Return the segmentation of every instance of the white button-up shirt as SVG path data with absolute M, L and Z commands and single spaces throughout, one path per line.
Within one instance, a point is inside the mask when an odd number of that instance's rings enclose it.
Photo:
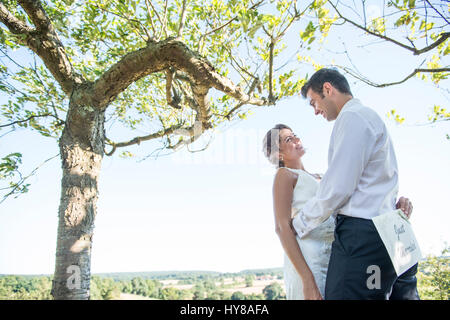
M 331 136 L 328 154 L 328 169 L 321 181 L 315 196 L 306 203 L 302 209 L 293 220 L 293 225 L 298 235 L 302 237 L 331 216 L 339 214 L 360 218 L 369 219 L 394 209 L 398 190 L 398 171 L 396 157 L 391 140 L 383 121 L 375 111 L 362 105 L 358 99 L 351 99 L 342 108 L 335 122 Z

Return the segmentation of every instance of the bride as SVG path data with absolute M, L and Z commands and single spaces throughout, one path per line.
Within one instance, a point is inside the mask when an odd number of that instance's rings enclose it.
M 275 218 L 275 228 L 285 253 L 284 266 L 284 276 L 286 296 L 287 300 L 323 300 L 326 278 L 332 243 L 334 239 L 334 219 L 333 215 L 303 238 L 297 237 L 291 223 L 292 219 L 300 210 L 306 202 L 316 194 L 320 179 L 320 175 L 310 173 L 306 171 L 301 159 L 305 152 L 301 141 L 287 125 L 279 124 L 267 132 L 263 141 L 263 152 L 270 162 L 278 168 L 274 178 L 273 189 L 273 198 Z M 404 211 L 409 216 L 411 209 L 409 199 L 401 197 L 396 206 Z

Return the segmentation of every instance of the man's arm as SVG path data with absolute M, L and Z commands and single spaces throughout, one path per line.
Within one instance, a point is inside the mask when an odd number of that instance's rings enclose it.
M 331 214 L 345 204 L 353 193 L 359 182 L 364 169 L 368 162 L 376 142 L 377 137 L 370 127 L 365 119 L 359 114 L 352 112 L 345 112 L 338 121 L 333 131 L 334 141 L 332 147 L 332 152 L 328 169 L 321 181 L 315 197 L 309 200 L 293 220 L 293 225 L 298 235 L 302 237 L 330 217 Z

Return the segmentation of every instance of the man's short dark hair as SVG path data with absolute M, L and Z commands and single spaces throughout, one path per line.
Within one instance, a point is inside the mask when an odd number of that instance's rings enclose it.
M 311 89 L 315 92 L 321 95 L 322 99 L 324 97 L 323 92 L 323 84 L 328 81 L 332 86 L 342 93 L 352 95 L 349 84 L 345 77 L 336 70 L 332 69 L 322 68 L 313 74 L 307 82 L 301 89 L 301 93 L 304 98 L 308 97 L 307 96 L 307 92 Z

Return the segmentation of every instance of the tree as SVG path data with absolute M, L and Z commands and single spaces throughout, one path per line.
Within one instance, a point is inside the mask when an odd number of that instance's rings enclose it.
M 270 284 L 263 289 L 263 293 L 267 301 L 268 300 L 279 300 L 283 298 L 283 290 L 281 286 L 278 282 L 274 282 Z
M 437 257 L 431 255 L 427 257 L 425 261 L 419 263 L 418 282 L 418 288 L 421 299 L 428 300 L 428 299 L 435 300 L 450 300 L 450 259 L 448 255 L 450 251 L 450 246 L 447 245 L 442 251 L 441 256 Z
M 253 274 L 250 274 L 245 276 L 245 281 L 246 287 L 252 287 L 253 285 L 253 281 L 255 277 Z
M 257 294 L 254 293 L 247 295 L 247 300 L 264 300 L 265 298 L 266 297 L 262 294 Z
M 113 279 L 109 278 L 105 279 L 97 276 L 93 276 L 91 280 L 91 286 L 90 299 L 95 300 L 115 300 L 119 299 L 121 291 L 121 287 L 120 283 L 116 283 Z
M 379 11 L 374 3 L 369 4 L 366 0 L 356 1 L 350 4 L 344 1 L 333 1 L 329 0 L 324 8 L 328 8 L 334 15 L 334 19 L 322 20 L 321 28 L 326 27 L 330 28 L 342 24 L 351 25 L 355 30 L 363 33 L 368 39 L 379 40 L 381 45 L 387 43 L 404 51 L 406 55 L 413 55 L 419 59 L 417 65 L 411 66 L 411 72 L 403 76 L 394 75 L 394 79 L 380 83 L 372 80 L 366 75 L 361 73 L 351 60 L 351 56 L 346 48 L 344 54 L 349 58 L 350 66 L 336 65 L 342 70 L 369 85 L 378 88 L 402 84 L 414 77 L 417 77 L 425 81 L 430 81 L 437 87 L 441 89 L 442 94 L 448 97 L 449 92 L 444 84 L 441 88 L 439 83 L 449 78 L 450 66 L 444 57 L 450 54 L 449 30 L 450 22 L 450 14 L 447 1 L 417 0 L 394 0 L 378 3 Z M 450 114 L 449 110 L 439 105 L 434 105 L 428 119 L 429 124 L 450 120 Z M 399 123 L 403 123 L 405 119 L 393 109 L 389 116 Z
M 245 295 L 240 291 L 235 291 L 237 292 L 233 292 L 233 294 L 231 296 L 231 300 L 245 300 Z
M 157 283 L 156 285 L 156 281 L 150 280 L 145 280 L 139 277 L 136 277 L 131 280 L 131 293 L 148 297 L 153 296 L 153 297 L 157 297 L 159 293 L 159 289 Z
M 48 277 L 31 277 L 33 278 L 18 276 L 4 276 L 0 278 L 0 300 L 47 300 L 51 298 L 50 292 L 51 288 L 51 279 Z
M 231 300 L 231 298 L 232 294 L 228 291 L 220 291 L 218 292 L 219 296 L 218 300 Z
M 214 279 L 208 277 L 207 279 L 203 281 L 203 287 L 204 287 L 206 291 L 214 291 L 216 289 L 216 285 Z
M 10 64 L 1 66 L 1 90 L 9 95 L 9 100 L 2 108 L 3 128 L 10 127 L 32 128 L 44 136 L 58 139 L 63 172 L 62 176 L 55 270 L 52 292 L 54 299 L 89 299 L 91 249 L 98 194 L 98 179 L 103 157 L 113 155 L 118 149 L 157 139 L 163 142 L 163 149 L 176 150 L 195 141 L 205 132 L 225 122 L 245 117 L 248 111 L 243 105 L 265 106 L 274 104 L 276 100 L 293 94 L 302 82 L 285 83 L 283 91 L 274 87 L 273 59 L 277 54 L 275 47 L 292 23 L 300 18 L 301 13 L 288 2 L 277 4 L 279 16 L 263 14 L 257 11 L 263 2 L 241 1 L 214 1 L 208 7 L 201 1 L 150 1 L 114 0 L 91 1 L 55 0 L 43 2 L 38 0 L 7 0 L 0 3 L 0 21 L 5 26 L 0 29 L 1 48 L 3 55 L 10 60 Z M 113 132 L 106 132 L 105 123 L 111 119 L 118 121 L 129 129 L 135 130 L 142 124 L 153 129 L 148 134 L 117 142 Z M 10 51 L 21 47 L 29 49 L 31 66 L 22 65 L 10 56 Z M 255 45 L 256 33 L 264 25 L 271 36 L 270 44 Z M 235 53 L 245 45 L 253 52 L 253 66 L 242 61 Z M 12 192 L 27 191 L 25 182 L 19 179 L 11 184 Z M 80 276 L 80 285 L 69 289 L 66 283 L 71 276 Z M 223 95 L 212 101 L 208 94 L 212 88 Z M 239 84 L 234 84 L 227 75 L 232 67 Z M 68 273 L 74 266 L 80 275 Z M 8 172 L 16 171 L 13 163 Z M 282 78 L 284 82 L 293 75 Z M 265 72 L 255 73 L 260 68 Z
M 206 295 L 205 289 L 203 285 L 203 283 L 196 283 L 192 289 L 193 293 L 193 295 L 192 299 L 195 300 L 204 300 Z
M 287 46 L 282 40 L 295 24 L 300 30 L 299 60 L 306 60 L 306 52 L 319 35 L 324 39 L 340 18 L 346 23 L 354 21 L 342 15 L 337 5 L 325 0 L 295 1 L 212 1 L 208 3 L 196 0 L 102 0 L 98 1 L 50 0 L 5 0 L 0 3 L 0 51 L 2 58 L 0 69 L 0 89 L 9 100 L 0 107 L 0 130 L 9 130 L 6 135 L 20 128 L 32 129 L 45 137 L 57 140 L 62 168 L 61 195 L 58 213 L 58 229 L 55 270 L 52 291 L 54 299 L 89 299 L 91 250 L 98 196 L 98 180 L 104 156 L 114 156 L 118 150 L 123 150 L 120 156 L 131 156 L 130 147 L 151 145 L 153 150 L 147 157 L 156 157 L 163 149 L 172 152 L 188 146 L 211 130 L 247 116 L 253 108 L 272 105 L 297 93 L 307 78 L 303 71 L 301 76 L 287 64 L 293 59 L 282 55 Z M 7 186 L 1 189 L 6 198 L 29 190 L 27 180 L 35 171 L 25 175 L 20 172 L 21 152 L 1 156 L 0 178 Z M 441 8 L 427 1 L 427 8 L 434 12 L 433 17 L 427 13 L 424 27 L 419 28 L 434 42 L 425 46 L 429 51 L 438 50 L 438 56 L 448 55 L 446 33 L 441 32 L 448 23 L 447 16 L 439 17 Z M 417 7 L 395 0 L 392 6 L 406 18 L 394 28 L 412 25 L 416 18 L 407 19 L 406 14 Z M 433 81 L 446 78 L 448 71 L 433 72 Z M 69 288 L 67 284 L 71 277 L 80 277 L 79 285 Z M 447 23 L 443 26 L 429 26 L 429 19 L 436 19 Z M 436 59 L 431 61 L 427 69 L 441 69 Z M 379 30 L 363 24 L 365 28 L 380 38 Z M 19 55 L 27 55 L 26 63 L 20 62 Z M 440 108 L 439 116 L 448 114 Z M 123 135 L 123 128 L 129 130 L 127 135 Z M 139 136 L 138 130 L 147 132 Z M 155 142 L 162 143 L 158 149 Z
M 169 287 L 161 289 L 159 298 L 163 300 L 176 300 L 180 299 L 181 294 L 180 290 L 172 287 Z
M 145 280 L 147 288 L 147 295 L 148 297 L 157 298 L 159 294 L 159 291 L 162 287 L 162 283 L 156 280 L 151 280 L 147 279 L 149 280 Z
M 222 294 L 219 290 L 215 289 L 208 292 L 206 297 L 205 300 L 221 300 L 222 296 Z
M 131 283 L 132 282 L 123 280 L 121 281 L 120 282 L 120 288 L 121 292 L 128 293 L 132 293 L 133 288 Z

